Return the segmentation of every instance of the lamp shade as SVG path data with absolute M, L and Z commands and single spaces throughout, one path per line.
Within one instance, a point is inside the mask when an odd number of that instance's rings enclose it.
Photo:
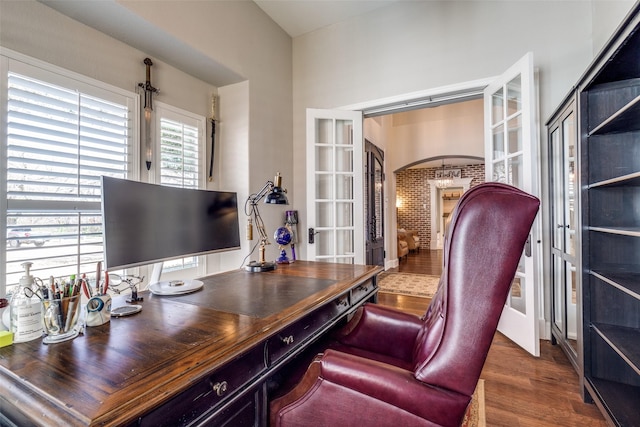
M 286 195 L 286 191 L 281 188 L 282 187 L 277 186 L 272 189 L 266 196 L 264 202 L 268 204 L 273 204 L 288 205 L 288 199 Z

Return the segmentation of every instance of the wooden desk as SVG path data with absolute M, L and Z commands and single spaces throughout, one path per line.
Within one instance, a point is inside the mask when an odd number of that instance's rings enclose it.
M 381 267 L 318 263 L 299 261 L 266 273 L 250 273 L 239 270 L 203 278 L 204 288 L 194 293 L 176 297 L 158 296 L 143 292 L 143 312 L 129 317 L 114 318 L 106 325 L 86 329 L 84 334 L 68 342 L 46 345 L 39 340 L 17 344 L 0 349 L 0 413 L 20 426 L 27 425 L 219 425 L 223 420 L 232 424 L 266 425 L 268 405 L 267 379 L 287 365 L 288 361 L 364 302 L 375 298 L 377 292 L 376 275 L 381 271 Z M 114 307 L 125 303 L 116 297 Z

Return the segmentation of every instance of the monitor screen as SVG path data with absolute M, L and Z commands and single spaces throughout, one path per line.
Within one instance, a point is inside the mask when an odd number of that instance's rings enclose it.
M 240 248 L 237 196 L 236 192 L 213 191 L 176 188 L 102 176 L 102 202 L 104 253 L 104 261 L 106 268 L 111 270 L 148 264 L 188 256 L 238 249 Z

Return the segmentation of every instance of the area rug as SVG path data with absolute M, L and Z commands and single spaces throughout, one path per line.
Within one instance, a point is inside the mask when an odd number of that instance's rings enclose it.
M 379 275 L 379 280 L 378 284 L 380 292 L 419 297 L 428 298 L 432 298 L 436 291 L 439 280 L 439 276 L 406 273 L 384 272 Z
M 484 390 L 484 380 L 480 378 L 472 397 L 472 400 L 468 408 L 462 423 L 460 427 L 486 427 L 485 401 Z

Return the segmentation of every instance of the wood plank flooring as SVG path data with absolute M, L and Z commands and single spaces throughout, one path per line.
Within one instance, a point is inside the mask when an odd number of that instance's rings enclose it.
M 606 423 L 595 405 L 582 402 L 578 376 L 560 348 L 542 340 L 540 346 L 541 356 L 537 358 L 531 356 L 501 334 L 497 332 L 492 345 L 481 376 L 485 379 L 485 393 L 487 426 L 522 427 L 579 427 L 589 426 L 606 427 Z M 441 275 L 442 251 L 421 250 L 409 254 L 407 258 L 401 262 L 399 267 L 388 271 Z M 380 293 L 378 302 L 420 315 L 424 313 L 429 303 L 428 299 Z

